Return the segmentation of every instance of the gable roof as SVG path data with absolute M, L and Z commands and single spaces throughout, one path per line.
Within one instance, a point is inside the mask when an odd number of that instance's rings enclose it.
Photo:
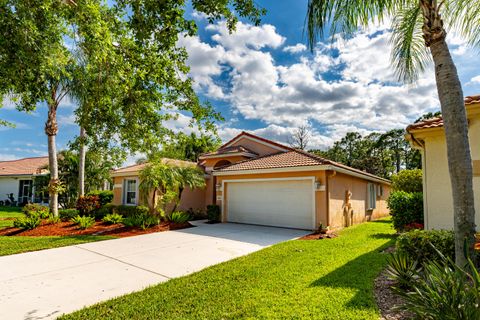
M 214 173 L 224 173 L 224 174 L 241 171 L 245 172 L 258 170 L 281 169 L 294 169 L 292 168 L 307 169 L 339 170 L 344 173 L 356 176 L 360 176 L 369 180 L 379 181 L 387 183 L 390 183 L 390 181 L 372 174 L 344 165 L 298 149 L 292 149 L 292 151 L 282 152 L 246 160 L 225 166 L 215 170 Z
M 30 175 L 41 174 L 47 171 L 45 168 L 48 164 L 48 157 L 32 157 L 28 158 L 6 161 L 0 161 L 0 176 Z
M 254 156 L 258 156 L 258 153 L 255 152 L 243 146 L 239 145 L 240 146 L 230 146 L 220 147 L 219 149 L 215 151 L 202 154 L 199 158 L 213 157 L 216 156 L 223 155 L 242 154 Z
M 136 164 L 116 169 L 111 172 L 112 177 L 113 176 L 119 176 L 136 175 L 144 168 L 145 168 L 148 163 L 143 163 L 139 164 Z M 160 159 L 164 165 L 165 164 L 182 167 L 191 166 L 196 166 L 197 164 L 193 162 L 181 160 L 165 158 Z
M 418 130 L 427 129 L 440 128 L 444 126 L 444 124 L 442 116 L 441 116 L 433 118 L 424 120 L 410 125 L 406 128 L 407 132 Z M 464 100 L 466 106 L 475 104 L 480 103 L 480 95 L 476 95 L 474 96 L 467 96 Z
M 269 145 L 280 151 L 290 151 L 295 149 L 273 141 L 259 136 L 254 135 L 250 133 L 243 131 L 242 132 L 223 145 L 218 149 L 221 149 L 230 146 L 230 145 L 244 137 L 255 141 L 256 140 L 268 145 Z

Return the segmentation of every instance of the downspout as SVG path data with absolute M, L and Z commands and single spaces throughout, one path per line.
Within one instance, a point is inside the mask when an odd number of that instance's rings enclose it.
M 329 193 L 330 186 L 329 188 L 330 183 L 330 179 L 336 176 L 337 172 L 334 170 L 332 170 L 332 173 L 328 174 L 327 172 L 326 177 L 326 205 L 327 209 L 326 216 L 327 221 L 326 222 L 327 226 L 330 226 L 330 191 Z

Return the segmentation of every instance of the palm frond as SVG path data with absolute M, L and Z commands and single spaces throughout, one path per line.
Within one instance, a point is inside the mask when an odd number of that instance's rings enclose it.
M 442 15 L 446 23 L 446 27 L 456 33 L 464 39 L 471 45 L 476 47 L 480 47 L 480 0 L 453 0 L 449 1 L 445 1 L 442 11 Z
M 313 49 L 318 41 L 324 36 L 324 30 L 329 29 L 330 36 L 339 33 L 345 36 L 351 35 L 362 27 L 367 27 L 371 22 L 376 21 L 381 22 L 387 17 L 399 9 L 410 3 L 417 2 L 412 0 L 342 0 L 309 0 L 307 10 L 307 14 L 305 23 L 308 35 L 309 48 Z
M 391 40 L 392 50 L 391 57 L 392 63 L 395 69 L 395 74 L 400 81 L 409 83 L 414 82 L 425 69 L 426 65 L 431 62 L 431 57 L 425 45 L 422 31 L 423 19 L 420 7 L 416 4 L 397 12 L 392 22 L 392 35 Z

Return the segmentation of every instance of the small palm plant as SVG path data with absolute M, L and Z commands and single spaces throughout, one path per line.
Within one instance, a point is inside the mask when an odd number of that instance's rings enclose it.
M 162 197 L 178 187 L 179 183 L 179 174 L 175 167 L 165 164 L 161 160 L 149 162 L 141 171 L 140 174 L 140 184 L 139 186 L 141 193 L 148 204 L 151 213 L 156 213 L 156 208 L 157 198 L 158 196 Z M 147 201 L 149 197 L 151 197 L 151 201 Z

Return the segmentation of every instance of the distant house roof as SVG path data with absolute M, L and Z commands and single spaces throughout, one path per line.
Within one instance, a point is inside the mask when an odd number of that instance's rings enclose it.
M 46 167 L 48 164 L 48 157 L 32 157 L 28 158 L 6 161 L 0 161 L 0 176 L 30 175 L 41 174 L 47 172 Z
M 112 171 L 112 176 L 135 175 L 145 167 L 148 163 L 144 163 L 140 164 L 136 164 L 120 168 Z M 187 166 L 196 166 L 197 164 L 193 162 L 174 159 L 164 158 L 161 159 L 162 163 L 171 165 L 176 166 L 184 167 Z
M 200 158 L 205 158 L 223 155 L 240 154 L 238 153 L 245 154 L 249 154 L 253 156 L 257 156 L 259 155 L 255 152 L 247 148 L 240 145 L 241 146 L 230 146 L 222 147 L 215 151 L 207 153 L 201 155 Z
M 406 130 L 408 132 L 416 130 L 426 129 L 439 128 L 444 126 L 443 118 L 440 116 L 441 117 L 437 117 L 429 119 L 428 119 L 409 125 Z M 468 96 L 464 99 L 465 103 L 465 105 L 470 105 L 478 103 L 480 103 L 480 95 L 476 95 L 474 96 Z
M 346 174 L 359 175 L 370 179 L 379 180 L 388 183 L 391 181 L 372 174 L 335 162 L 301 150 L 294 149 L 293 151 L 281 152 L 252 159 L 246 160 L 225 166 L 213 171 L 220 173 L 226 173 L 231 172 L 261 170 L 269 169 L 292 168 L 297 168 L 313 166 L 319 166 L 323 165 L 330 166 L 332 170 L 338 169 L 343 170 Z
M 284 145 L 268 139 L 258 136 L 252 134 L 244 131 L 242 131 L 242 132 L 230 140 L 220 147 L 220 149 L 230 146 L 233 143 L 238 140 L 242 137 L 245 137 L 255 139 L 261 141 L 279 148 L 284 151 L 293 150 L 295 149 Z

